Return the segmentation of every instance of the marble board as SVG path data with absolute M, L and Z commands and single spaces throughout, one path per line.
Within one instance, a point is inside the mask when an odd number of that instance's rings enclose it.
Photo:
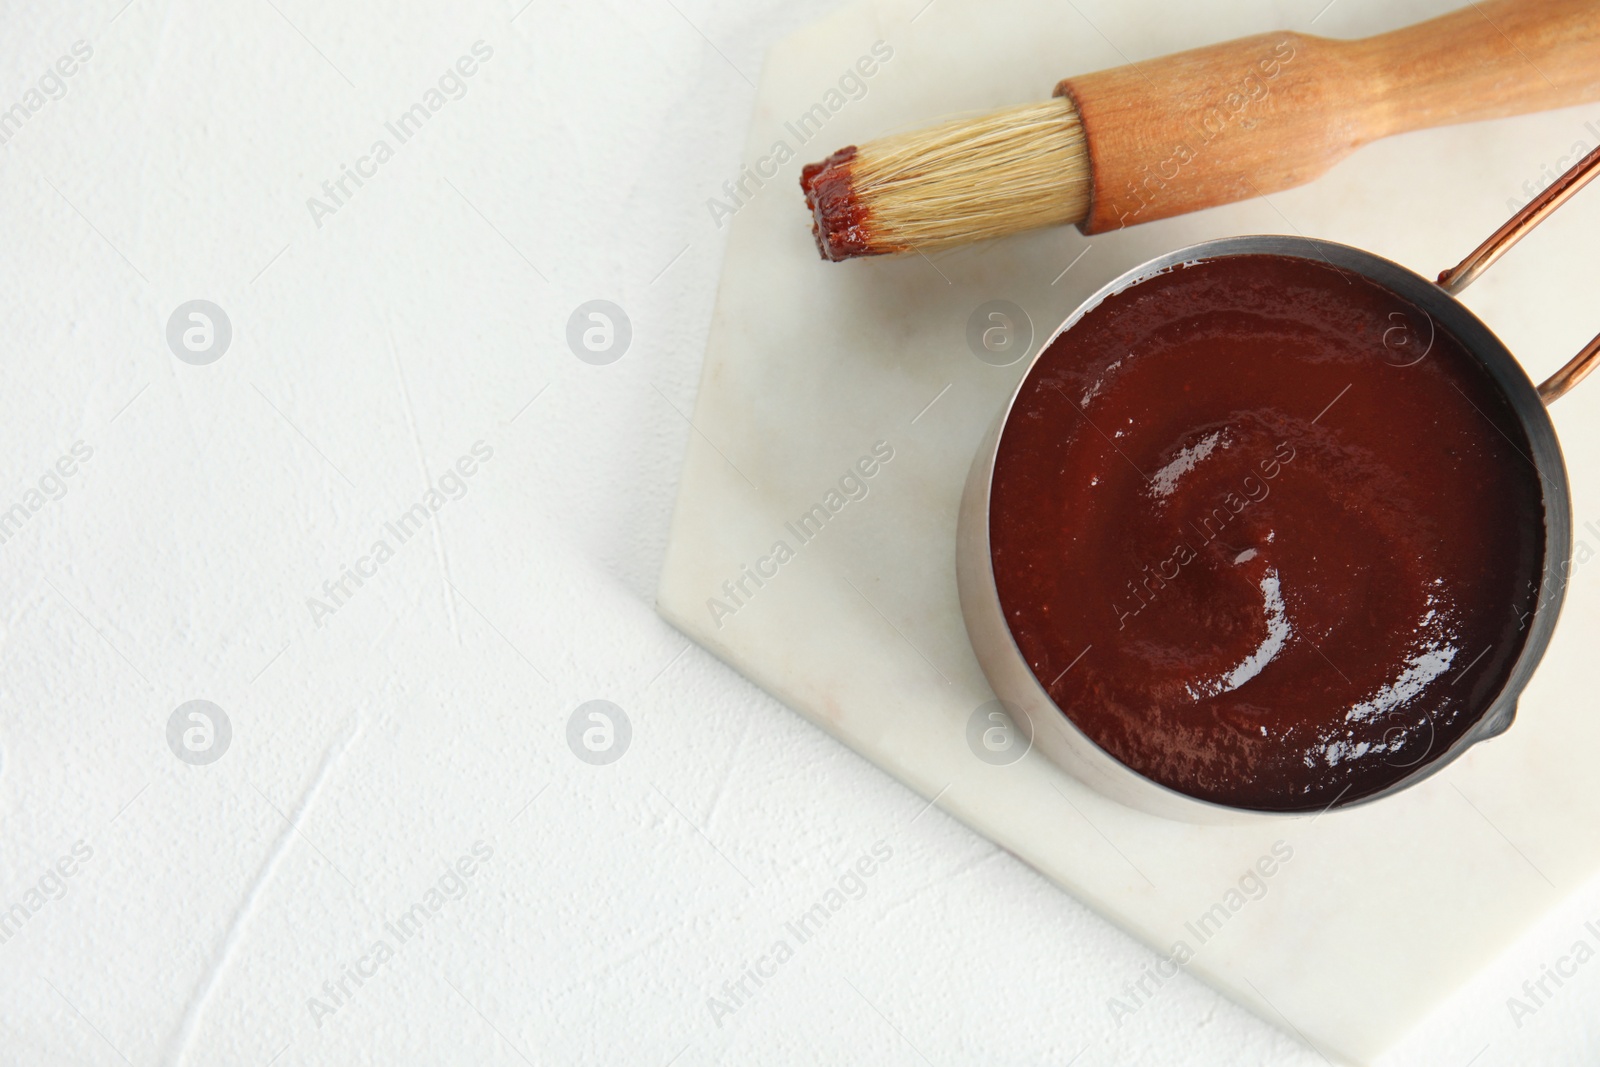
M 972 454 L 1035 349 L 1088 293 L 1140 261 L 1197 241 L 1234 233 L 1299 233 L 1365 247 L 1430 275 L 1454 263 L 1554 173 L 1578 143 L 1600 140 L 1600 106 L 1425 132 L 1365 148 L 1310 187 L 1089 239 L 1068 227 L 939 255 L 829 264 L 818 260 L 797 185 L 800 166 L 843 145 L 956 114 L 1043 98 L 1058 78 L 1274 28 L 1357 37 L 1444 13 L 1452 4 L 1402 0 L 1384 5 L 1087 3 L 1028 0 L 864 0 L 796 33 L 768 53 L 746 150 L 705 206 L 726 230 L 726 253 L 657 607 L 684 632 L 853 749 L 1026 862 L 1153 949 L 1157 968 L 1181 967 L 1334 1060 L 1370 1063 L 1600 870 L 1600 791 L 1588 788 L 1600 719 L 1588 713 L 1586 648 L 1600 635 L 1600 567 L 1574 566 L 1563 620 L 1510 730 L 1407 793 L 1347 812 L 1247 826 L 1194 826 L 1143 815 L 1097 796 L 1032 752 L 1008 762 L 976 742 L 991 693 L 969 647 L 958 607 L 953 558 L 958 500 Z M 1580 196 L 1466 295 L 1539 381 L 1600 327 L 1582 283 L 1600 204 Z M 1568 396 L 1553 411 L 1572 477 L 1580 562 L 1600 540 L 1583 526 L 1600 515 L 1600 385 Z M 975 357 L 967 322 L 980 306 L 999 299 L 1024 309 L 1029 342 L 1007 366 Z

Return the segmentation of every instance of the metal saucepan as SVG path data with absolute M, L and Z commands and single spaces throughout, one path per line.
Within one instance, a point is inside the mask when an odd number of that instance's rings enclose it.
M 1033 673 L 1005 621 L 992 563 L 990 536 L 991 486 L 999 445 L 1011 413 L 1033 369 L 1053 341 L 1105 299 L 1177 265 L 1220 257 L 1259 254 L 1313 259 L 1365 277 L 1418 308 L 1455 337 L 1496 383 L 1525 433 L 1543 496 L 1545 530 L 1542 580 L 1521 652 L 1499 692 L 1481 705 L 1470 728 L 1452 744 L 1385 789 L 1336 807 L 1347 807 L 1386 797 L 1435 773 L 1474 744 L 1503 732 L 1513 723 L 1517 701 L 1549 643 L 1563 600 L 1572 539 L 1570 490 L 1562 455 L 1545 405 L 1567 392 L 1600 362 L 1600 336 L 1537 389 L 1502 341 L 1471 310 L 1454 298 L 1513 245 L 1600 172 L 1600 149 L 1595 150 L 1525 207 L 1461 263 L 1434 282 L 1387 259 L 1359 249 L 1305 237 L 1245 236 L 1209 241 L 1159 257 L 1111 281 L 1081 305 L 1043 345 L 978 450 L 968 478 L 960 512 L 957 554 L 958 585 L 966 628 L 988 681 L 1037 748 L 1064 770 L 1111 799 L 1153 814 L 1194 822 L 1229 822 L 1281 813 L 1229 806 L 1193 797 L 1140 774 L 1099 746 L 1055 703 Z

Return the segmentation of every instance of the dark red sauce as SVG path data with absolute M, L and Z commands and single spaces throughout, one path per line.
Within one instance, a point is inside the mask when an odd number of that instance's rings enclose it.
M 803 167 L 800 182 L 808 207 L 813 211 L 813 234 L 822 258 L 831 261 L 888 253 L 895 250 L 876 243 L 867 223 L 866 211 L 855 194 L 852 182 L 853 162 L 859 150 L 853 145 L 839 150 L 820 162 L 807 164 Z
M 990 533 L 995 576 L 1005 617 L 1035 676 L 1072 721 L 1108 753 L 1148 778 L 1203 800 L 1262 810 L 1314 810 L 1377 793 L 1451 748 L 1501 691 L 1522 647 L 1524 614 L 1537 594 L 1544 546 L 1543 501 L 1525 435 L 1497 386 L 1459 342 L 1412 305 L 1373 283 L 1313 260 L 1237 255 L 1174 268 L 1106 299 L 1052 344 L 1029 374 L 1001 437 L 993 480 Z

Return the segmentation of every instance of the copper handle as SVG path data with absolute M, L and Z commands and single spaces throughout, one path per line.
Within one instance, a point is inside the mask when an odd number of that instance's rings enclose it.
M 1600 174 L 1600 148 L 1596 148 L 1543 191 L 1505 223 L 1459 264 L 1439 276 L 1438 283 L 1448 294 L 1458 294 L 1474 281 L 1523 237 Z M 1538 393 L 1546 405 L 1558 399 L 1585 378 L 1600 361 L 1600 335 L 1598 335 L 1563 367 L 1538 386 Z

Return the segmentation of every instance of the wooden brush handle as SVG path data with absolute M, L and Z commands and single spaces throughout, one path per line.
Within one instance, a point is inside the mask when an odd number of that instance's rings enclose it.
M 1411 27 L 1364 39 L 1343 41 L 1285 32 L 1260 35 L 1062 81 L 1055 91 L 1075 103 L 1084 129 L 1092 174 L 1089 215 L 1080 226 L 1085 233 L 1096 233 L 1270 193 L 1307 182 L 1368 141 L 1410 130 L 1552 109 L 1600 99 L 1600 0 L 1483 0 L 1467 8 Z

